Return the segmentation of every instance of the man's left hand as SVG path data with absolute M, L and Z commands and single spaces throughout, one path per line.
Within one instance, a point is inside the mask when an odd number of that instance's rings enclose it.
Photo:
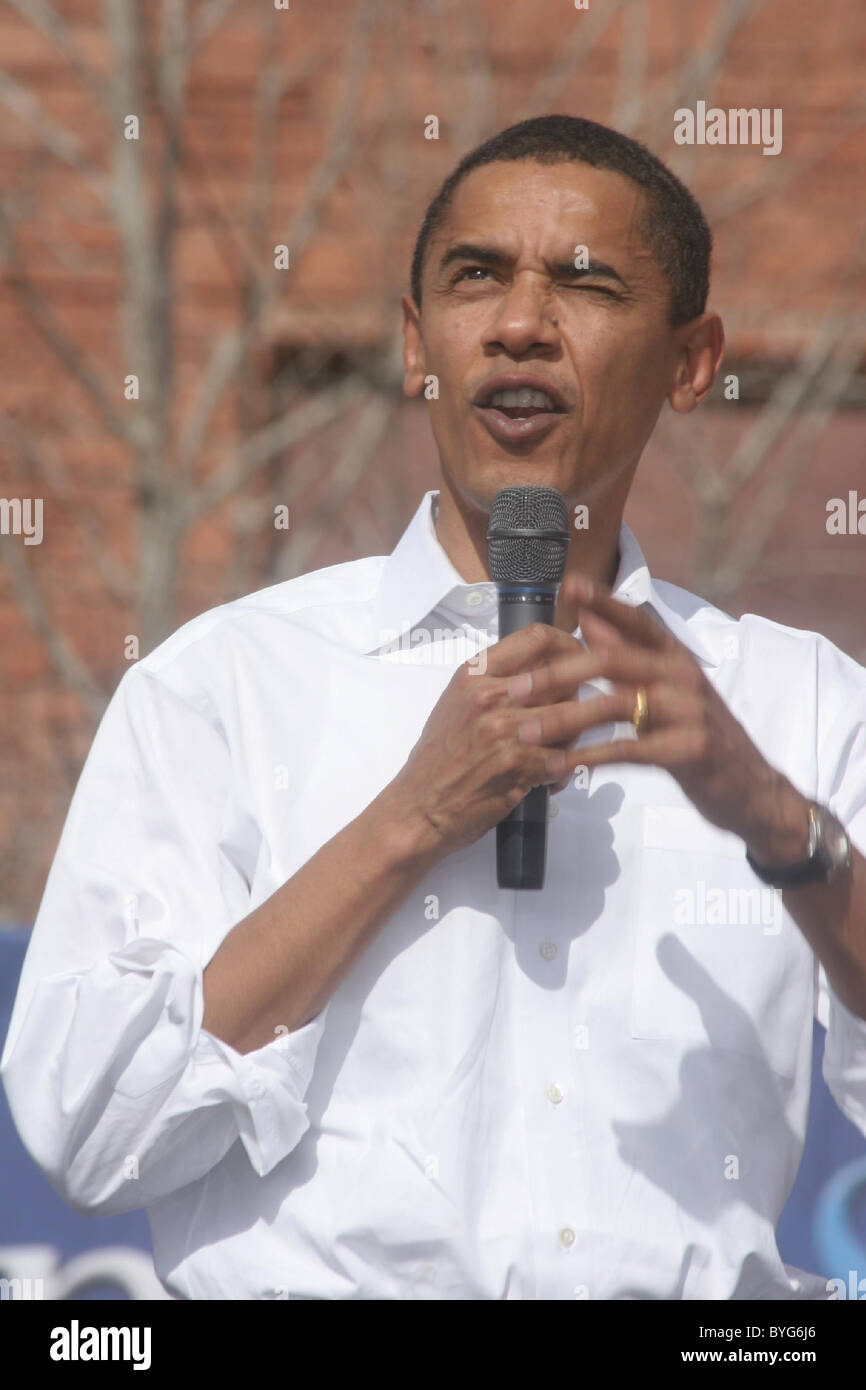
M 740 835 L 758 863 L 795 863 L 804 857 L 808 846 L 808 802 L 785 777 L 768 763 L 724 703 L 690 651 L 647 613 L 614 598 L 606 585 L 571 574 L 562 584 L 562 596 L 579 604 L 581 632 L 592 654 L 609 653 L 612 691 L 622 692 L 630 709 L 641 686 L 647 697 L 648 717 L 638 737 L 582 746 L 569 752 L 568 775 L 550 789 L 556 791 L 566 787 L 575 768 L 615 763 L 650 764 L 668 770 L 701 814 L 714 825 Z M 562 657 L 534 671 L 532 692 L 517 702 L 532 705 L 553 704 L 575 658 Z M 609 722 L 609 714 L 599 715 L 600 722 Z

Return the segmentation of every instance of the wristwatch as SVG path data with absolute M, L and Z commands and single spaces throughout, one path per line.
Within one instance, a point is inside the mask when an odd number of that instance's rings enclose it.
M 809 804 L 809 846 L 805 859 L 792 865 L 779 867 L 760 865 L 754 861 L 747 849 L 746 858 L 750 866 L 761 881 L 775 887 L 785 887 L 815 882 L 830 883 L 840 871 L 851 864 L 850 842 L 845 828 L 827 807 L 814 802 Z

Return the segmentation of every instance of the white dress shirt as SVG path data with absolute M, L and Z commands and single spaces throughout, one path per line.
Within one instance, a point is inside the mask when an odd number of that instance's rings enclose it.
M 318 1016 L 245 1056 L 203 1030 L 202 971 L 232 926 L 270 896 L 396 776 L 457 666 L 497 638 L 495 585 L 464 583 L 438 542 L 429 491 L 393 553 L 321 569 L 203 613 L 124 674 L 101 723 L 76 790 L 37 917 L 0 1066 L 13 1115 L 31 1154 L 66 1201 L 93 1214 L 148 1208 L 157 1273 L 170 1293 L 182 1298 L 475 1299 L 760 1299 L 822 1297 L 825 1281 L 782 1265 L 773 1232 L 798 1168 L 808 1117 L 813 1012 L 828 1029 L 822 1072 L 839 1107 L 866 1136 L 866 1024 L 841 1005 L 799 928 L 747 867 L 742 840 L 707 823 L 664 770 L 625 764 L 605 766 L 551 799 L 545 889 L 498 890 L 494 831 L 438 863 L 389 919 Z M 866 672 L 823 637 L 746 614 L 738 621 L 678 587 L 652 579 L 633 533 L 623 525 L 615 593 L 629 604 L 645 604 L 691 651 L 758 747 L 804 794 L 829 804 L 866 851 Z M 613 725 L 584 736 L 607 740 Z

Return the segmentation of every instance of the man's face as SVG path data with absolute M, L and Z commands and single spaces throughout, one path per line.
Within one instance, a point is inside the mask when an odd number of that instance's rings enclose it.
M 412 300 L 404 299 L 407 394 L 419 394 L 431 373 L 438 378 L 438 398 L 428 402 L 444 476 L 465 502 L 486 512 L 501 487 L 529 483 L 556 487 L 571 504 L 626 495 L 636 464 L 674 381 L 682 334 L 668 327 L 669 285 L 637 230 L 643 206 L 643 191 L 620 174 L 569 161 L 548 165 L 524 160 L 494 163 L 472 171 L 458 187 L 445 222 L 428 244 L 422 282 L 422 314 L 417 317 Z M 555 413 L 540 410 L 535 399 L 508 405 L 514 396 L 490 400 L 491 383 L 501 375 L 534 377 L 554 395 Z M 578 269 L 586 258 L 597 270 Z

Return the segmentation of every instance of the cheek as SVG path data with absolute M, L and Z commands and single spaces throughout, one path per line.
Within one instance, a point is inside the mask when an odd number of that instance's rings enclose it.
M 438 345 L 427 356 L 424 371 L 425 379 L 422 397 L 426 402 L 432 418 L 441 420 L 457 419 L 463 409 L 468 388 L 467 384 L 471 377 L 471 366 L 461 367 L 463 359 L 455 349 L 446 345 Z
M 467 435 L 467 429 L 465 418 L 461 418 L 458 405 L 453 395 L 448 394 L 448 388 L 443 389 L 443 383 L 440 378 L 439 387 L 439 399 L 431 399 L 426 402 L 429 413 L 430 426 L 440 456 L 455 457 L 455 445 Z
M 613 425 L 617 434 L 630 434 L 638 422 L 655 420 L 668 389 L 665 357 L 661 346 L 643 345 L 639 349 L 618 337 L 616 344 L 610 344 L 610 351 L 600 350 L 594 360 L 581 370 L 585 421 L 604 420 Z
M 433 397 L 426 401 L 431 424 L 435 434 L 444 433 L 456 430 L 460 426 L 459 413 L 460 409 L 454 386 L 444 381 L 440 376 L 438 382 L 438 398 Z
M 431 425 L 437 438 L 442 434 L 455 434 L 466 430 L 467 417 L 474 413 L 469 398 L 469 384 L 478 378 L 479 372 L 477 362 L 474 370 L 455 346 L 438 345 L 436 350 L 432 353 L 425 371 L 425 391 L 437 391 L 425 401 L 429 412 Z

